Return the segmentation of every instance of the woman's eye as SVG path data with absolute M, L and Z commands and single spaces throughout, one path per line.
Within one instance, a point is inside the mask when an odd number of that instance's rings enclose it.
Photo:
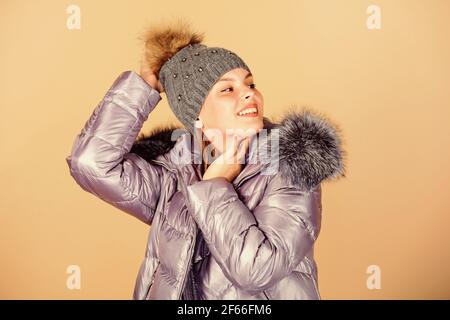
M 222 92 L 230 92 L 226 90 L 228 90 L 228 89 L 232 90 L 232 88 L 230 87 L 228 88 L 227 88 L 221 91 Z M 256 84 L 252 83 L 254 84 L 251 84 L 249 85 L 252 89 L 256 87 Z

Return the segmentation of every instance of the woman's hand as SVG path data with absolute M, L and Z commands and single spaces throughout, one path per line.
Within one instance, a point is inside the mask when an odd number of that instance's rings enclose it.
M 217 177 L 223 177 L 231 183 L 239 174 L 243 167 L 243 161 L 249 145 L 249 137 L 243 137 L 236 135 L 232 136 L 233 141 L 226 151 L 222 153 L 219 157 L 212 162 L 205 172 L 202 179 L 205 180 L 211 179 Z
M 152 88 L 157 90 L 159 93 L 164 92 L 164 90 L 156 74 L 151 70 L 146 62 L 145 55 L 145 51 L 141 58 L 140 67 L 140 75 Z

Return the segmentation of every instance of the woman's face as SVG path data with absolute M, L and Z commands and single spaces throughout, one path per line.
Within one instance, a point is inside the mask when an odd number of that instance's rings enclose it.
M 263 112 L 264 103 L 262 94 L 255 88 L 254 80 L 252 74 L 246 70 L 241 68 L 236 68 L 224 74 L 214 85 L 208 94 L 201 109 L 199 116 L 204 125 L 203 129 L 205 134 L 212 143 L 216 137 L 209 136 L 206 130 L 213 129 L 219 130 L 224 140 L 227 133 L 227 129 L 238 130 L 239 133 L 248 136 L 258 132 L 263 128 Z M 248 114 L 241 114 L 242 111 L 252 111 Z

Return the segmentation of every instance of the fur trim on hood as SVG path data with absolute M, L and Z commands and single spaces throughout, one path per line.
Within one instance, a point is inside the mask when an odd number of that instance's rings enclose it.
M 328 180 L 345 177 L 345 163 L 346 153 L 343 149 L 340 129 L 327 118 L 307 108 L 300 110 L 296 108 L 291 108 L 281 117 L 281 121 L 275 123 L 264 116 L 264 127 L 269 131 L 273 128 L 279 129 L 279 174 L 292 184 L 299 186 L 303 190 L 309 190 L 324 180 Z M 172 149 L 176 142 L 171 140 L 172 131 L 181 127 L 172 125 L 157 128 L 148 134 L 141 135 L 133 145 L 131 152 L 137 154 L 148 161 L 168 152 Z

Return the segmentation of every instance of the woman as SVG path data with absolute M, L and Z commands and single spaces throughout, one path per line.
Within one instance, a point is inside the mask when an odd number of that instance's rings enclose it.
M 263 116 L 263 96 L 256 88 L 249 68 L 240 57 L 228 49 L 204 46 L 202 35 L 190 31 L 186 25 L 153 28 L 145 33 L 146 54 L 139 74 L 132 71 L 123 72 L 114 83 L 76 138 L 71 154 L 66 159 L 72 176 L 82 188 L 151 226 L 145 257 L 138 274 L 133 299 L 319 299 L 317 267 L 313 255 L 313 247 L 320 231 L 321 215 L 321 181 L 344 176 L 343 152 L 336 128 L 323 118 L 308 111 L 290 110 L 278 124 Z M 154 130 L 151 134 L 137 138 L 144 122 L 160 100 L 163 90 L 175 115 L 184 125 L 184 129 L 171 126 Z M 258 151 L 270 149 L 270 162 L 249 155 L 256 145 Z M 272 139 L 258 143 L 265 130 Z M 202 161 L 198 161 L 197 145 L 202 145 L 200 152 Z M 216 153 L 202 152 L 207 146 Z

